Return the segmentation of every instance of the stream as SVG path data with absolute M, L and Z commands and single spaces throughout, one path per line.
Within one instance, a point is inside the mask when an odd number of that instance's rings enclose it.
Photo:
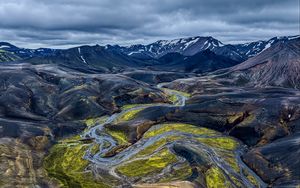
M 176 135 L 179 133 L 175 131 L 171 131 L 149 138 L 151 139 L 141 139 L 135 143 L 114 156 L 112 157 L 102 157 L 106 153 L 118 145 L 118 142 L 110 135 L 105 132 L 104 127 L 105 125 L 110 124 L 129 111 L 148 107 L 159 106 L 180 107 L 185 106 L 185 103 L 188 97 L 185 96 L 179 92 L 167 89 L 164 88 L 164 92 L 170 95 L 175 95 L 178 101 L 174 104 L 162 104 L 140 105 L 129 109 L 123 110 L 119 113 L 114 114 L 107 118 L 104 123 L 102 123 L 90 128 L 80 136 L 83 138 L 90 139 L 92 138 L 94 143 L 100 145 L 99 150 L 94 156 L 91 152 L 91 146 L 86 152 L 84 158 L 92 163 L 97 165 L 100 168 L 107 171 L 112 176 L 124 182 L 130 183 L 125 177 L 117 173 L 115 169 L 122 164 L 131 162 L 136 160 L 135 155 L 158 140 L 169 135 Z M 214 149 L 198 142 L 189 139 L 187 140 L 179 140 L 169 143 L 164 146 L 170 149 L 176 144 L 190 145 L 189 147 L 199 151 L 208 156 L 213 163 L 221 169 L 226 175 L 226 179 L 230 182 L 232 182 L 228 176 L 233 176 L 237 178 L 242 182 L 244 187 L 254 187 L 242 172 L 238 173 L 233 170 L 227 164 L 217 153 Z M 243 145 L 235 151 L 239 167 L 246 170 L 253 177 L 254 177 L 260 188 L 264 188 L 268 186 L 244 163 L 240 156 L 246 151 L 246 146 Z M 162 89 L 165 83 L 156 85 L 158 89 Z M 194 135 L 187 133 L 183 134 L 189 138 L 196 136 Z M 104 147 L 104 143 L 109 143 L 109 147 Z M 210 137 L 205 135 L 201 135 L 197 137 Z M 176 156 L 182 161 L 186 159 Z M 152 179 L 158 178 L 158 181 L 160 177 L 152 177 Z M 165 171 L 169 171 L 166 167 Z

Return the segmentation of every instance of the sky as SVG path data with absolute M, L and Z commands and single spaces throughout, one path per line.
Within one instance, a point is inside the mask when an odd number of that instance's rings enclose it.
M 64 48 L 86 44 L 101 44 L 99 45 L 112 44 L 126 45 L 135 44 L 146 44 L 163 39 L 173 39 L 194 36 L 211 36 L 225 43 L 240 43 L 258 40 L 265 40 L 275 36 L 298 35 L 300 32 L 299 0 L 0 0 L 0 41 L 6 41 L 21 47 L 34 48 L 43 47 Z

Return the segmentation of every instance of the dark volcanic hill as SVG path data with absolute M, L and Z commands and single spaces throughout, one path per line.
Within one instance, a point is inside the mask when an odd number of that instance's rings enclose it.
M 32 64 L 55 64 L 82 71 L 87 72 L 118 72 L 126 68 L 140 67 L 141 61 L 132 58 L 122 53 L 115 51 L 110 51 L 101 46 L 97 45 L 95 46 L 83 46 L 69 49 L 65 50 L 59 50 L 54 54 L 49 56 L 39 57 L 32 57 L 24 61 Z
M 258 55 L 234 67 L 230 68 L 231 74 L 236 75 L 247 80 L 248 80 L 249 84 L 257 87 L 264 86 L 278 86 L 287 87 L 300 88 L 300 74 L 299 76 L 300 68 L 300 38 L 285 42 L 280 42 L 273 46 L 265 50 Z
M 19 59 L 22 58 L 36 57 L 37 56 L 41 57 L 45 56 L 52 55 L 58 50 L 54 49 L 46 48 L 30 49 L 24 48 L 20 48 L 7 42 L 0 42 L 0 50 L 4 50 L 5 51 L 10 52 L 15 55 L 19 57 Z M 0 61 L 1 63 L 1 59 Z
M 205 93 L 204 89 L 207 89 L 216 92 L 222 87 L 234 86 L 245 87 L 262 87 L 262 88 L 271 86 L 300 89 L 300 78 L 299 74 L 300 70 L 300 37 L 289 41 L 277 43 L 256 56 L 238 65 L 225 69 L 218 70 L 214 72 L 209 73 L 205 76 L 178 80 L 172 83 L 172 87 L 189 92 L 199 93 L 197 92 Z M 216 88 L 213 90 L 210 88 Z
M 240 63 L 224 56 L 218 55 L 211 51 L 212 50 L 207 49 L 207 50 L 202 51 L 192 56 L 184 56 L 178 53 L 173 53 L 167 54 L 158 60 L 162 63 L 161 64 L 157 66 L 153 66 L 158 70 L 166 70 L 180 72 L 201 73 L 213 71 L 223 68 L 225 68 L 233 66 Z
M 8 62 L 15 61 L 20 59 L 21 58 L 13 53 L 6 51 L 0 49 L 0 62 Z

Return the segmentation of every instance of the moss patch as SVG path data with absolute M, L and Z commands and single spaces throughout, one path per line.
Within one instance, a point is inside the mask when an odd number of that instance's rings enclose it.
M 121 115 L 118 119 L 117 122 L 128 121 L 129 121 L 135 118 L 137 114 L 141 111 L 145 109 L 146 108 L 138 108 L 140 109 L 136 109 L 130 110 Z
M 91 118 L 84 120 L 84 123 L 87 125 L 85 126 L 91 127 L 96 125 L 97 124 L 101 124 L 105 122 L 108 117 L 109 116 L 104 116 L 96 118 Z
M 95 145 L 94 143 L 90 149 L 91 154 L 94 155 L 99 151 L 100 145 L 97 143 L 95 143 Z
M 240 172 L 240 167 L 239 167 L 237 159 L 235 153 L 230 151 L 225 151 L 223 150 L 219 152 L 220 154 L 224 159 L 227 164 L 238 173 Z
M 167 93 L 172 93 L 170 92 L 176 93 L 185 97 L 191 97 L 191 94 L 184 92 L 171 89 L 167 88 L 162 88 L 163 91 Z
M 250 182 L 250 183 L 256 187 L 259 187 L 259 184 L 254 176 L 250 174 L 247 170 L 243 169 L 242 171 L 243 173 Z
M 89 146 L 89 144 L 84 144 L 78 140 L 78 137 L 74 137 L 65 140 L 55 145 L 51 148 L 50 153 L 44 160 L 44 167 L 48 173 L 49 176 L 54 178 L 58 180 L 61 187 L 100 187 L 98 188 L 108 187 L 107 185 L 101 182 L 95 180 L 91 172 L 85 170 L 89 162 L 83 159 L 85 152 Z
M 226 188 L 230 187 L 230 184 L 226 179 L 222 171 L 217 167 L 212 167 L 205 173 L 206 177 L 205 176 L 206 182 L 206 184 L 208 188 Z
M 147 176 L 153 174 L 158 173 L 170 164 L 175 163 L 177 160 L 175 155 L 171 153 L 168 149 L 164 149 L 147 159 L 140 159 L 130 162 L 119 167 L 117 169 L 118 172 L 129 177 L 140 177 Z
M 229 137 L 217 137 L 213 138 L 195 138 L 202 143 L 203 143 L 211 147 L 213 147 L 226 150 L 235 150 L 238 146 L 239 145 L 238 142 L 233 139 Z
M 169 95 L 167 96 L 168 100 L 174 104 L 176 104 L 178 100 L 178 97 L 174 94 Z
M 239 118 L 243 117 L 244 113 L 243 115 L 243 112 L 242 112 L 235 114 L 228 117 L 228 123 L 232 124 L 232 123 L 236 122 Z
M 164 137 L 158 140 L 149 146 L 137 153 L 138 154 L 134 157 L 141 157 L 152 154 L 153 153 L 159 148 L 163 146 L 168 143 L 172 142 L 181 138 L 183 137 L 175 136 L 166 136 L 168 137 Z
M 118 144 L 122 145 L 120 144 L 124 144 L 128 143 L 127 139 L 128 140 L 126 133 L 122 131 L 116 130 L 114 130 L 106 129 L 106 133 L 107 133 L 113 137 L 118 143 Z
M 172 169 L 171 173 L 167 174 L 165 174 L 167 175 L 158 182 L 165 183 L 180 180 L 185 180 L 189 178 L 192 174 L 192 169 L 188 163 L 185 163 L 179 167 Z
M 168 124 L 163 124 L 161 125 L 157 128 L 153 128 L 145 133 L 143 138 L 147 138 L 151 137 L 171 131 L 176 131 L 180 132 L 189 133 L 196 135 L 205 135 L 209 136 L 218 135 L 219 133 L 217 132 L 206 128 L 198 127 L 189 124 L 175 123 L 172 123 Z
M 122 109 L 123 110 L 127 110 L 137 107 L 142 106 L 149 107 L 147 106 L 152 106 L 155 104 L 130 104 L 122 106 L 121 110 Z
M 245 118 L 242 122 L 238 124 L 238 126 L 243 127 L 243 126 L 247 126 L 251 123 L 256 119 L 256 116 L 254 114 L 250 114 L 249 116 Z

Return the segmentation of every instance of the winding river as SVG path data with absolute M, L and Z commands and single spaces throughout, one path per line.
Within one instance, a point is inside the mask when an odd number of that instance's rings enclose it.
M 126 113 L 132 110 L 142 109 L 155 106 L 162 106 L 177 107 L 184 106 L 187 99 L 182 93 L 164 88 L 164 90 L 167 94 L 176 96 L 177 100 L 176 104 L 162 104 L 140 105 L 124 110 L 119 113 L 114 114 L 107 118 L 105 122 L 90 128 L 80 136 L 83 138 L 93 139 L 94 143 L 99 145 L 99 151 L 95 154 L 91 154 L 92 146 L 87 150 L 84 158 L 92 163 L 109 172 L 109 174 L 123 182 L 130 184 L 126 177 L 121 175 L 116 172 L 116 168 L 120 165 L 125 163 L 129 163 L 135 160 L 135 155 L 158 140 L 169 135 L 176 135 L 179 133 L 175 131 L 170 131 L 146 140 L 141 139 L 132 145 L 128 147 L 119 153 L 112 157 L 103 157 L 105 153 L 118 146 L 118 142 L 109 134 L 104 131 L 104 126 L 112 123 Z M 164 146 L 170 149 L 176 144 L 189 145 L 189 147 L 200 151 L 211 159 L 210 160 L 224 172 L 228 181 L 231 182 L 229 176 L 233 176 L 240 180 L 244 187 L 254 187 L 249 180 L 242 172 L 238 173 L 232 170 L 218 153 L 212 148 L 198 142 L 189 139 L 187 140 L 179 140 L 169 143 Z M 246 146 L 243 145 L 235 151 L 239 167 L 245 170 L 254 178 L 258 185 L 256 186 L 263 188 L 268 186 L 241 160 L 240 156 L 246 151 Z M 161 89 L 165 84 L 159 84 L 156 88 Z M 186 133 L 185 136 L 189 137 L 194 136 Z M 177 156 L 181 161 L 185 161 L 185 159 Z M 199 137 L 210 137 L 205 135 L 198 136 Z M 103 145 L 108 142 L 109 147 Z M 168 167 L 164 170 L 167 171 Z

